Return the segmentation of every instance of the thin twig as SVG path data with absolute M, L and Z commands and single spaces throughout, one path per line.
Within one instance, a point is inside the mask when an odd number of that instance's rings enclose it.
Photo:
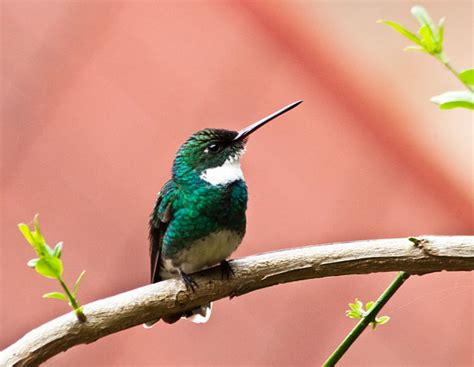
M 449 61 L 448 57 L 443 53 L 439 54 L 434 55 L 436 59 L 440 61 L 460 82 L 465 86 L 468 91 L 473 92 L 474 92 L 474 87 L 468 84 L 462 79 L 460 75 L 457 71 L 451 64 Z
M 376 316 L 395 293 L 410 276 L 410 274 L 405 272 L 399 272 L 394 280 L 387 288 L 375 303 L 368 313 L 361 318 L 361 319 L 347 336 L 334 352 L 323 365 L 325 367 L 333 367 L 362 333 L 370 323 L 374 321 Z
M 69 302 L 75 313 L 77 317 L 80 322 L 84 322 L 86 321 L 86 317 L 83 312 L 81 308 L 77 302 L 75 297 L 71 292 L 61 277 L 57 280 L 59 281 L 69 300 Z

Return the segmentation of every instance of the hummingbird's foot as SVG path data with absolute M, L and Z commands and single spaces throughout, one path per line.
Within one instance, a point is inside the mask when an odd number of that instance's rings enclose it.
M 180 270 L 181 271 L 179 271 L 182 278 L 185 283 L 187 289 L 189 290 L 189 289 L 193 291 L 193 293 L 198 286 L 198 285 L 192 278 L 191 276 L 187 274 Z
M 225 260 L 220 263 L 221 269 L 221 280 L 224 280 L 224 278 L 227 280 L 231 279 L 235 275 L 233 270 L 229 262 Z

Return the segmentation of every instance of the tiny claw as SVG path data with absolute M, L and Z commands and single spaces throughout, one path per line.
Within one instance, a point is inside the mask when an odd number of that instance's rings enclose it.
M 180 274 L 182 278 L 185 283 L 187 289 L 193 291 L 193 293 L 198 286 L 198 285 L 193 279 L 190 275 L 187 274 L 180 270 Z

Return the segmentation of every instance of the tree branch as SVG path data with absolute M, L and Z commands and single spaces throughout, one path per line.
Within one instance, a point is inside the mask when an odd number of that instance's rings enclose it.
M 224 298 L 238 296 L 260 289 L 283 283 L 307 279 L 352 274 L 366 274 L 376 272 L 404 271 L 414 274 L 423 274 L 442 271 L 474 271 L 474 236 L 425 236 L 414 244 L 407 239 L 387 239 L 341 243 L 288 249 L 238 259 L 230 262 L 236 276 L 229 280 L 221 280 L 220 268 L 214 268 L 192 275 L 199 285 L 195 292 L 188 291 L 181 279 L 173 279 L 142 287 L 85 305 L 84 310 L 88 320 L 84 323 L 80 323 L 72 312 L 52 320 L 29 332 L 16 342 L 0 353 L 0 366 L 27 366 L 36 365 L 76 345 L 90 343 L 100 338 L 163 316 L 188 310 L 203 304 Z

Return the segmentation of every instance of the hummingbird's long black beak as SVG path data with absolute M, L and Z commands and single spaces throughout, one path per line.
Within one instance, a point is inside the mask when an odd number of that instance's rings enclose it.
M 303 99 L 298 101 L 294 102 L 287 106 L 260 120 L 250 125 L 239 131 L 235 138 L 232 140 L 236 141 L 245 139 L 248 136 L 267 123 L 281 115 L 289 111 L 297 106 L 303 102 Z

